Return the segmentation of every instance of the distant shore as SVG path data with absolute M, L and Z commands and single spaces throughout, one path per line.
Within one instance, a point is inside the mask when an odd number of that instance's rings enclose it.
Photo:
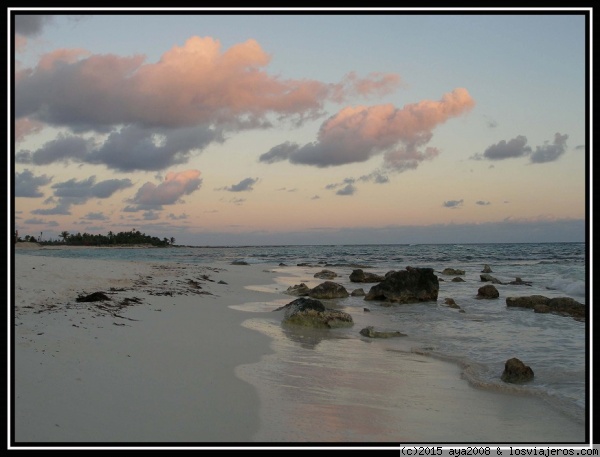
M 93 249 L 98 248 L 98 249 L 133 248 L 152 248 L 163 249 L 177 246 L 156 246 L 149 244 L 126 244 L 104 245 L 99 246 L 91 245 L 78 245 L 56 244 L 44 244 L 35 242 L 31 242 L 20 242 L 14 243 L 15 250 L 22 249 L 44 249 L 48 250 L 53 249 L 53 250 L 60 249 Z

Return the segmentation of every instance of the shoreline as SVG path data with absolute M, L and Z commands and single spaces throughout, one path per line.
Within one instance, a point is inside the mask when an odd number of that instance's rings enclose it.
M 549 426 L 546 417 L 552 410 L 538 399 L 491 392 L 475 388 L 460 376 L 459 366 L 414 354 L 400 354 L 387 350 L 382 357 L 393 357 L 412 374 L 399 384 L 386 387 L 404 416 L 394 416 L 385 405 L 369 404 L 355 400 L 315 403 L 319 396 L 289 398 L 288 357 L 298 357 L 298 343 L 283 334 L 278 321 L 264 324 L 265 317 L 276 319 L 276 314 L 249 313 L 235 308 L 246 303 L 267 303 L 276 300 L 292 301 L 295 297 L 276 294 L 258 286 L 275 282 L 277 275 L 263 264 L 237 265 L 213 262 L 210 266 L 148 263 L 15 255 L 14 320 L 12 338 L 14 350 L 14 418 L 12 431 L 18 446 L 43 442 L 114 443 L 251 443 L 378 442 L 412 440 L 429 443 L 432 439 L 482 439 L 531 436 L 541 443 L 563 435 L 574 437 L 564 442 L 584 442 L 585 429 L 567 418 L 556 417 Z M 112 288 L 111 303 L 131 301 L 117 310 L 101 305 L 76 301 L 78 296 Z M 374 380 L 363 368 L 355 367 L 350 391 L 372 388 Z M 366 346 L 354 342 L 355 358 L 338 351 L 339 359 L 368 366 L 371 355 L 362 352 Z M 402 420 L 407 433 L 395 438 L 394 430 L 381 419 Z M 484 419 L 494 426 L 484 434 L 474 430 Z M 335 340 L 325 340 L 328 348 L 340 351 Z M 386 432 L 368 428 L 374 421 Z M 323 371 L 308 371 L 315 380 Z M 331 419 L 322 423 L 313 418 Z M 448 398 L 461 399 L 448 404 Z

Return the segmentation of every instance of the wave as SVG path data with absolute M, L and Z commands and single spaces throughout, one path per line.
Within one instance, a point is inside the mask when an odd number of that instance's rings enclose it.
M 585 297 L 587 293 L 586 282 L 579 280 L 574 281 L 570 279 L 560 278 L 556 278 L 548 288 L 554 290 L 559 290 L 568 294 L 578 296 Z

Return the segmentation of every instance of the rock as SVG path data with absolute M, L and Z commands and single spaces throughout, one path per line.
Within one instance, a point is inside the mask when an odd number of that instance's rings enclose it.
M 569 297 L 562 297 L 550 298 L 539 295 L 530 295 L 532 296 L 512 297 L 506 297 L 506 305 L 509 307 L 517 307 L 533 309 L 537 313 L 551 313 L 566 316 L 570 316 L 577 320 L 583 321 L 586 317 L 587 311 L 586 305 L 580 303 Z
M 516 358 L 511 358 L 505 362 L 505 368 L 503 373 L 501 377 L 502 381 L 510 383 L 520 383 L 527 382 L 532 380 L 534 376 L 533 370 L 528 366 L 527 366 L 520 360 Z
M 77 303 L 78 302 L 89 302 L 106 301 L 110 301 L 111 299 L 103 292 L 94 292 L 94 293 L 84 296 L 81 295 L 76 298 Z
M 442 272 L 442 274 L 447 275 L 454 275 L 452 276 L 460 275 L 464 275 L 465 273 L 465 271 L 464 270 L 449 268 L 445 268 Z
M 285 293 L 290 295 L 299 296 L 307 296 L 310 289 L 305 283 L 301 283 L 301 284 L 288 287 L 288 288 Z
M 371 312 L 369 308 L 363 308 L 363 311 L 366 312 Z
M 227 285 L 228 283 L 222 280 L 221 280 L 217 282 L 219 283 L 217 284 L 220 284 Z
M 348 327 L 353 325 L 353 320 L 350 314 L 344 312 L 339 310 L 328 309 L 318 300 L 310 298 L 301 297 L 276 310 L 285 310 L 282 323 L 287 324 L 318 328 L 329 328 Z
M 488 274 L 481 274 L 480 277 L 481 281 L 486 282 L 491 282 L 494 284 L 501 284 L 503 283 L 496 278 Z
M 492 271 L 489 265 L 485 264 L 483 269 L 482 272 L 483 273 L 491 273 Z
M 308 295 L 309 297 L 319 299 L 325 299 L 344 298 L 349 296 L 349 294 L 345 288 L 341 285 L 337 283 L 330 281 L 326 281 L 309 290 Z
M 530 295 L 532 296 L 512 297 L 506 297 L 506 305 L 509 307 L 516 307 L 529 308 L 533 309 L 536 305 L 545 305 L 549 302 L 550 298 L 540 295 Z
M 436 301 L 438 296 L 439 286 L 438 279 L 432 268 L 420 268 L 406 267 L 406 270 L 388 272 L 385 276 L 384 280 L 371 288 L 365 297 L 365 300 L 378 300 L 397 303 L 411 303 L 427 301 Z
M 452 281 L 453 282 L 465 282 L 465 280 L 460 277 L 456 276 L 458 277 L 453 278 Z
M 365 293 L 363 289 L 361 288 L 357 288 L 359 289 L 356 289 L 351 292 L 351 296 L 365 296 Z
M 489 284 L 481 287 L 478 289 L 478 293 L 476 298 L 490 299 L 494 299 L 499 297 L 499 293 L 497 289 L 493 285 Z
M 375 331 L 373 326 L 369 326 L 360 330 L 360 334 L 366 337 L 373 338 L 388 338 L 393 337 L 408 336 L 398 331 L 392 331 L 394 332 L 386 331 Z
M 515 281 L 512 281 L 508 283 L 511 285 L 524 285 L 531 286 L 532 284 L 531 282 L 527 282 L 523 281 L 520 277 L 516 277 Z
M 451 308 L 458 309 L 460 309 L 460 306 L 456 304 L 455 300 L 451 298 L 446 298 L 444 302 Z
M 249 265 L 248 262 L 244 261 L 236 260 L 238 261 L 235 261 L 231 262 L 231 265 Z
M 332 279 L 338 276 L 334 271 L 324 269 L 319 272 L 315 273 L 314 276 L 315 278 L 324 279 Z
M 368 283 L 380 282 L 385 279 L 383 276 L 368 272 L 365 273 L 362 269 L 356 269 L 352 271 L 349 278 L 351 282 Z
M 548 301 L 547 306 L 552 310 L 550 311 L 554 313 L 570 315 L 570 316 L 578 318 L 586 317 L 586 313 L 587 309 L 586 305 L 580 303 L 573 299 L 569 297 L 556 297 L 558 298 L 553 298 Z

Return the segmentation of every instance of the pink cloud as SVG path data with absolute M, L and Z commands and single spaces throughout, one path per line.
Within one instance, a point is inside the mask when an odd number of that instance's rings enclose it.
M 37 67 L 22 75 L 16 83 L 17 115 L 35 117 L 48 123 L 98 128 L 131 123 L 149 126 L 188 126 L 214 123 L 234 127 L 254 127 L 268 125 L 268 114 L 302 120 L 320 115 L 326 100 L 341 100 L 349 94 L 358 93 L 365 95 L 384 93 L 397 85 L 398 77 L 394 75 L 377 74 L 361 79 L 352 74 L 339 84 L 328 84 L 313 80 L 282 79 L 265 72 L 271 58 L 255 40 L 248 40 L 222 51 L 220 41 L 207 37 L 192 37 L 182 46 L 176 46 L 164 53 L 157 63 L 145 63 L 143 56 L 123 57 L 112 55 L 94 55 L 86 57 L 82 49 L 60 50 L 43 56 Z
M 378 154 L 384 154 L 384 163 L 387 167 L 400 171 L 416 167 L 422 160 L 431 160 L 439 154 L 439 149 L 428 147 L 423 151 L 419 150 L 431 140 L 435 127 L 472 109 L 475 103 L 466 89 L 458 88 L 446 94 L 438 101 L 427 100 L 397 108 L 390 104 L 367 106 L 346 107 L 323 123 L 319 131 L 317 141 L 301 147 L 296 145 L 277 146 L 261 156 L 261 160 L 271 163 L 280 160 L 289 160 L 293 163 L 307 164 L 322 167 L 365 161 Z
M 90 55 L 90 52 L 83 49 L 59 49 L 42 56 L 38 63 L 38 68 L 47 71 L 51 70 L 59 63 L 72 63 L 76 62 L 83 57 Z
M 165 177 L 164 181 L 157 185 L 147 181 L 138 191 L 132 201 L 139 205 L 152 207 L 173 204 L 179 201 L 182 196 L 190 194 L 201 187 L 200 170 L 187 170 L 180 172 L 168 172 Z
M 27 136 L 31 134 L 38 133 L 44 128 L 44 124 L 37 121 L 26 118 L 22 118 L 15 121 L 15 131 L 14 133 L 16 142 L 20 142 L 24 140 Z

